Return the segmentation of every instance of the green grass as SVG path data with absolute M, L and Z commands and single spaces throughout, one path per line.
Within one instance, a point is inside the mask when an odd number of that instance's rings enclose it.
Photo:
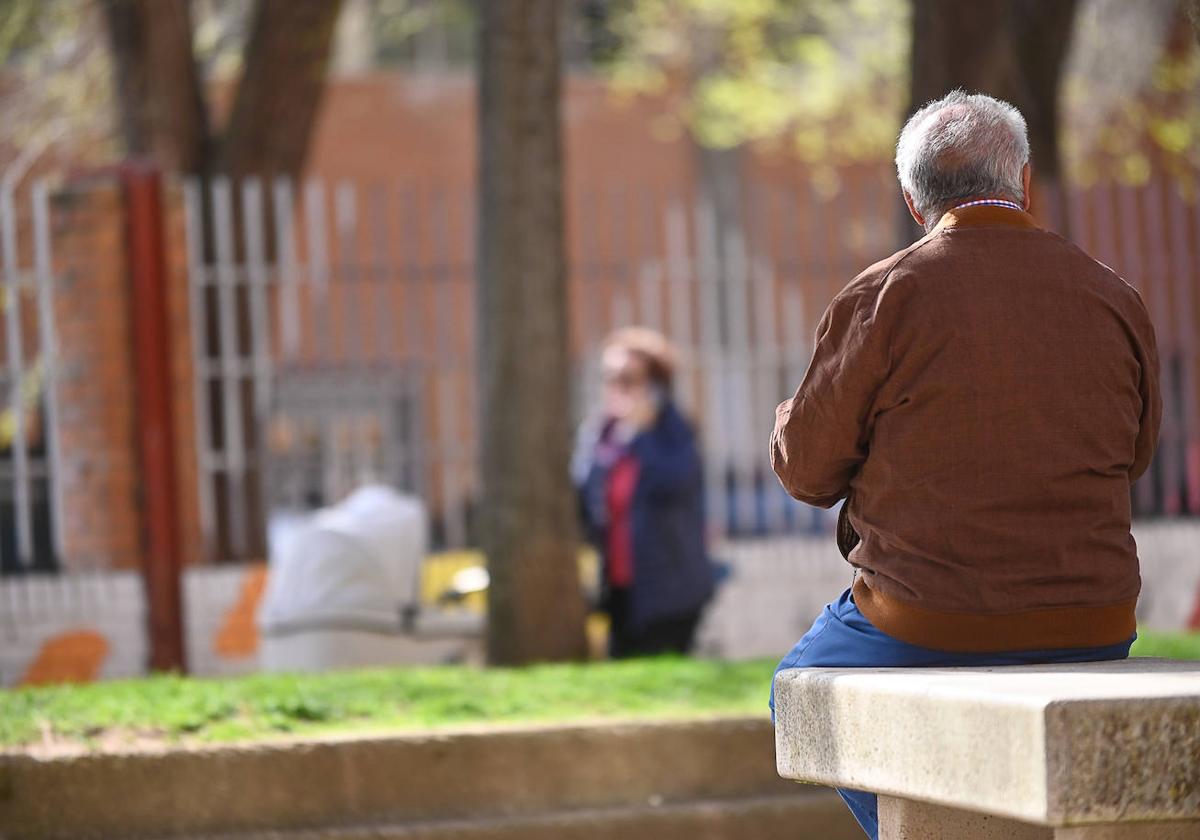
M 229 679 L 192 679 L 166 676 L 124 681 L 0 691 L 0 746 L 11 747 L 46 742 L 99 746 L 133 740 L 233 741 L 318 732 L 417 729 L 471 723 L 554 721 L 600 717 L 645 717 L 690 716 L 716 713 L 765 715 L 768 686 L 775 662 L 760 660 L 734 663 L 671 658 L 621 662 L 482 670 L 463 667 L 408 668 L 311 675 L 260 675 Z
M 1138 637 L 1131 651 L 1131 655 L 1142 657 L 1157 657 L 1184 660 L 1200 660 L 1200 632 L 1184 633 L 1167 633 L 1139 630 Z
M 623 662 L 481 670 L 463 667 L 410 668 L 311 675 L 261 675 L 229 679 L 192 679 L 169 676 L 123 681 L 0 691 L 0 748 L 44 743 L 100 748 L 132 741 L 213 742 L 263 739 L 282 735 L 424 729 L 465 724 L 563 721 L 598 718 L 652 718 L 723 714 L 763 715 L 774 660 L 731 662 L 666 658 Z M 1200 634 L 1140 633 L 1133 655 L 1200 660 Z

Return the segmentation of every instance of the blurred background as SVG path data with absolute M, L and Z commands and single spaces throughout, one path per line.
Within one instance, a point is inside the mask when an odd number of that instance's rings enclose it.
M 502 141 L 477 119 L 479 4 L 458 0 L 4 0 L 0 6 L 0 552 L 0 685 L 109 678 L 167 666 L 202 675 L 339 664 L 478 660 L 485 588 L 478 525 L 481 508 L 476 267 L 478 150 Z M 830 536 L 836 516 L 789 500 L 765 463 L 774 409 L 800 382 L 823 307 L 856 273 L 914 238 L 890 162 L 900 124 L 912 108 L 959 85 L 1009 99 L 1027 115 L 1034 154 L 1034 214 L 1122 274 L 1144 294 L 1160 337 L 1166 409 L 1159 457 L 1134 494 L 1144 573 L 1141 623 L 1170 630 L 1200 626 L 1200 431 L 1196 285 L 1200 275 L 1200 49 L 1184 1 L 1112 0 L 564 0 L 559 38 L 572 423 L 598 402 L 600 343 L 615 328 L 637 324 L 663 331 L 679 348 L 678 400 L 702 439 L 710 547 L 729 572 L 699 630 L 698 653 L 731 658 L 782 654 L 851 577 Z M 595 578 L 595 558 L 583 553 L 581 579 Z

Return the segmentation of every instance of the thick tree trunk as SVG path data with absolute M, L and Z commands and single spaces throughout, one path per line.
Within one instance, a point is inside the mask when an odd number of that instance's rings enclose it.
M 556 0 L 489 0 L 481 8 L 479 87 L 480 227 L 478 273 L 480 347 L 482 484 L 481 536 L 491 578 L 487 643 L 489 660 L 497 665 L 579 658 L 585 653 L 584 612 L 577 571 L 577 508 L 568 470 L 571 442 L 560 125 L 560 2 Z
M 188 0 L 104 0 L 103 5 L 113 61 L 120 127 L 127 153 L 135 156 L 152 158 L 168 171 L 197 172 L 204 168 L 209 152 L 209 132 L 208 121 L 192 50 L 192 26 Z
M 1076 0 L 978 0 L 970 5 L 950 0 L 913 0 L 913 32 L 912 73 L 908 114 L 957 87 L 1002 98 L 1017 106 L 1027 119 L 1035 181 L 1032 192 L 1036 211 L 1045 209 L 1041 202 L 1051 191 L 1060 197 L 1061 164 L 1058 141 L 1059 85 L 1076 10 Z M 905 213 L 900 237 L 905 244 L 921 233 Z M 1050 220 L 1061 227 L 1062 218 Z

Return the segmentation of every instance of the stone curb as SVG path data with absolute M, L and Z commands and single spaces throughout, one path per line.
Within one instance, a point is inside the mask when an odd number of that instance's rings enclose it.
M 719 718 L 662 722 L 619 722 L 443 731 L 378 737 L 343 738 L 145 753 L 114 753 L 47 759 L 17 754 L 0 755 L 0 836 L 11 839 L 34 838 L 156 837 L 271 830 L 296 830 L 370 823 L 493 818 L 637 805 L 773 795 L 805 795 L 803 789 L 776 776 L 773 731 L 768 720 L 756 718 Z

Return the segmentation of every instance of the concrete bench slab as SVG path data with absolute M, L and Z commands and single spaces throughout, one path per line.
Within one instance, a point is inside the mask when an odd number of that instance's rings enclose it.
M 947 832 L 945 837 L 1017 837 L 1008 819 L 1064 831 L 1027 834 L 1031 837 L 1142 837 L 1129 832 L 1138 824 L 1175 823 L 1168 835 L 1161 826 L 1144 837 L 1168 837 L 1187 824 L 1187 837 L 1200 837 L 1200 663 L 1131 658 L 1125 661 L 1074 665 L 947 669 L 801 669 L 782 672 L 775 679 L 777 768 L 784 778 L 881 793 L 881 837 L 943 837 L 928 826 L 949 820 L 945 809 L 1003 818 L 999 834 L 983 834 L 984 817 L 975 817 L 971 834 Z M 1099 826 L 1125 825 L 1122 834 L 1099 834 Z M 1066 832 L 1069 826 L 1092 827 L 1087 834 Z

